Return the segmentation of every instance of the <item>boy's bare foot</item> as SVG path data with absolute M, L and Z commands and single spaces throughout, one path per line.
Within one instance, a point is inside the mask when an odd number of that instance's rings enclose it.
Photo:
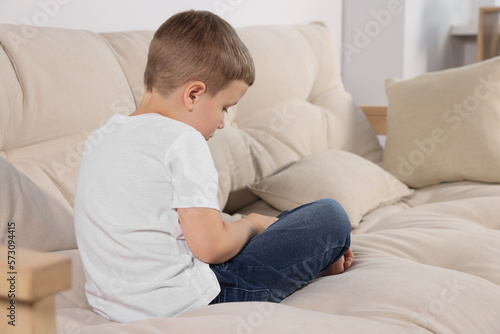
M 351 249 L 347 249 L 349 250 L 344 254 L 344 260 L 345 258 L 344 265 L 344 270 L 346 270 L 350 268 L 354 259 L 354 254 Z
M 350 268 L 352 264 L 354 258 L 354 254 L 350 248 L 342 257 L 329 268 L 320 275 L 318 277 L 328 276 L 333 275 L 339 274 Z

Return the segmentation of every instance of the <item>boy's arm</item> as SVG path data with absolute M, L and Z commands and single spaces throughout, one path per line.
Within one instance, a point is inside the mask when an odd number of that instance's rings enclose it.
M 239 253 L 249 240 L 260 233 L 278 219 L 257 214 L 251 214 L 233 223 L 224 222 L 219 211 L 214 209 L 206 208 L 180 208 L 177 209 L 181 226 L 187 243 L 190 249 L 197 258 L 206 263 L 213 264 L 221 263 L 230 259 Z

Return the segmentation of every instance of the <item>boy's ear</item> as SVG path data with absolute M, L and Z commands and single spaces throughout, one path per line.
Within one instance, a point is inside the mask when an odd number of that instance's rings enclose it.
M 187 84 L 186 88 L 185 88 L 183 97 L 184 103 L 188 110 L 191 111 L 193 110 L 194 106 L 199 100 L 202 95 L 206 92 L 206 86 L 203 82 L 199 81 L 195 81 L 188 84 Z

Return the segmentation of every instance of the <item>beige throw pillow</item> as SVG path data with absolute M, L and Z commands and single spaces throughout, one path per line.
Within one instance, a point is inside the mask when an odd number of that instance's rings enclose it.
M 262 180 L 250 186 L 250 190 L 265 201 L 279 210 L 290 210 L 301 205 L 323 198 L 331 198 L 337 200 L 346 211 L 351 221 L 353 228 L 357 227 L 363 215 L 376 208 L 398 201 L 404 196 L 410 195 L 413 191 L 377 165 L 357 155 L 342 150 L 328 150 L 304 158 L 278 173 Z
M 500 57 L 471 65 L 427 74 L 405 81 L 387 80 L 386 91 L 389 103 L 387 140 L 384 155 L 384 168 L 409 186 L 417 188 L 440 183 L 465 180 L 500 183 Z

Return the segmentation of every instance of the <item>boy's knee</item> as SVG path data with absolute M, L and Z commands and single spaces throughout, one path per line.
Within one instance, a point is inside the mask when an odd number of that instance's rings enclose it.
M 317 201 L 316 202 L 322 215 L 325 216 L 326 220 L 330 222 L 330 225 L 335 229 L 336 233 L 345 234 L 351 234 L 351 223 L 349 218 L 346 212 L 339 202 L 333 199 L 329 198 L 325 198 Z
M 335 214 L 341 216 L 347 216 L 347 214 L 341 204 L 337 201 L 333 199 L 329 198 L 324 198 L 317 201 L 315 202 L 320 206 L 320 210 L 324 211 L 331 214 Z M 346 218 L 348 217 L 344 217 L 342 218 Z

